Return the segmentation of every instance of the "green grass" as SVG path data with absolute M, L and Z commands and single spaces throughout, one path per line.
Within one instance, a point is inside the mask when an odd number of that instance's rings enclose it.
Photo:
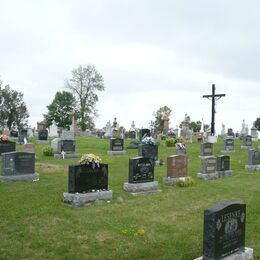
M 200 167 L 200 161 L 198 157 L 200 146 L 198 142 L 186 145 L 189 159 L 189 175 L 195 179 L 195 185 L 185 188 L 163 186 L 162 179 L 166 174 L 166 165 L 155 167 L 155 177 L 163 192 L 147 196 L 134 197 L 123 190 L 123 183 L 128 181 L 128 159 L 137 155 L 137 150 L 129 149 L 124 156 L 107 156 L 109 141 L 95 138 L 77 137 L 77 153 L 93 152 L 101 157 L 103 162 L 109 164 L 109 188 L 113 190 L 113 201 L 100 205 L 91 205 L 81 208 L 73 208 L 69 205 L 62 202 L 62 194 L 67 191 L 68 165 L 77 162 L 75 159 L 58 160 L 51 157 L 43 157 L 41 149 L 47 145 L 36 145 L 36 151 L 37 157 L 36 170 L 40 175 L 40 181 L 33 182 L 0 183 L 0 259 L 186 259 L 193 259 L 202 255 L 203 227 L 203 213 L 205 208 L 210 207 L 217 203 L 229 200 L 240 200 L 246 203 L 247 207 L 246 240 L 246 246 L 254 248 L 254 259 L 260 259 L 260 172 L 248 172 L 243 169 L 247 161 L 247 151 L 240 149 L 241 143 L 239 139 L 235 141 L 235 153 L 230 154 L 233 176 L 217 180 L 206 181 L 198 180 L 196 176 Z M 175 154 L 175 149 L 171 147 L 166 147 L 162 141 L 159 147 L 159 159 L 166 161 L 168 155 Z M 214 144 L 214 154 L 220 155 L 223 145 L 223 140 L 219 140 L 219 144 Z M 116 200 L 119 196 L 123 198 L 123 203 Z M 17 144 L 17 150 L 21 150 L 21 146 Z M 126 140 L 125 147 L 129 144 Z M 255 142 L 254 146 L 260 145 Z

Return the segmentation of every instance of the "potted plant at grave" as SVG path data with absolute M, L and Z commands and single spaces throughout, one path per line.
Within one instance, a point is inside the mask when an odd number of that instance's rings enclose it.
M 0 136 L 0 141 L 2 142 L 6 142 L 10 141 L 10 139 L 8 135 L 2 134 Z

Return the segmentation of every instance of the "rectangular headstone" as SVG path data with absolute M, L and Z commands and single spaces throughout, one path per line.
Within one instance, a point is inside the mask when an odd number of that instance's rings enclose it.
M 136 157 L 134 158 L 130 158 L 129 161 L 129 175 L 128 182 L 131 183 L 137 183 L 150 182 L 154 181 L 154 167 L 153 160 L 149 159 L 151 158 L 140 157 Z
M 144 137 L 150 137 L 151 135 L 151 133 L 150 129 L 140 129 L 139 133 L 139 137 L 141 141 Z
M 100 164 L 100 167 L 97 167 L 93 168 L 92 165 L 84 165 L 77 164 L 73 165 L 70 165 L 69 168 L 68 193 L 74 193 L 78 192 L 79 193 L 90 192 L 94 190 L 107 190 L 108 188 L 108 164 Z
M 41 140 L 48 140 L 48 130 L 47 129 L 43 129 L 39 131 L 38 134 L 38 139 Z
M 2 175 L 15 175 L 34 174 L 35 172 L 35 155 L 34 153 L 20 152 L 8 152 L 10 153 L 6 153 L 2 154 Z
M 203 249 L 203 259 L 220 259 L 225 256 L 233 253 L 239 250 L 244 248 L 245 244 L 245 234 L 246 212 L 246 204 L 239 202 L 227 202 L 225 203 L 221 203 L 209 208 L 204 211 L 204 226 Z
M 23 129 L 19 131 L 18 142 L 20 143 L 24 143 L 26 138 L 26 140 L 28 140 L 27 129 Z
M 67 153 L 74 153 L 75 151 L 75 140 L 61 140 L 61 151 L 63 151 Z
M 3 153 L 11 152 L 16 150 L 16 143 L 11 141 L 0 141 L 0 156 Z
M 250 149 L 248 152 L 248 164 L 251 165 L 260 165 L 260 150 L 258 149 Z
M 213 144 L 208 142 L 204 142 L 206 143 L 201 143 L 201 151 L 200 155 L 203 156 L 211 156 L 213 153 Z
M 129 138 L 132 139 L 136 139 L 136 131 L 129 131 Z
M 139 144 L 138 147 L 138 155 L 141 156 L 148 158 L 150 158 L 155 161 L 158 160 L 158 145 L 156 144 L 152 145 L 146 144 Z
M 226 171 L 230 170 L 230 156 L 222 155 L 221 155 L 217 157 L 217 171 Z
M 10 132 L 10 136 L 13 137 L 18 137 L 18 131 L 13 130 Z
M 224 141 L 224 150 L 227 151 L 234 151 L 234 138 L 226 138 Z
M 201 159 L 201 173 L 206 174 L 215 173 L 217 168 L 217 158 L 214 156 L 208 156 Z
M 252 136 L 248 135 L 246 135 L 243 140 L 243 145 L 248 147 L 251 146 L 252 146 Z
M 51 142 L 51 146 L 53 150 L 54 154 L 59 153 L 61 153 L 62 149 L 61 151 L 61 139 L 59 138 L 54 138 Z
M 35 145 L 32 143 L 26 143 L 28 144 L 24 144 L 23 147 L 23 151 L 26 152 L 35 153 Z
M 172 178 L 187 177 L 188 159 L 186 155 L 172 155 L 167 158 L 167 176 Z
M 75 140 L 75 132 L 71 131 L 63 130 L 61 135 L 61 139 L 64 140 Z
M 110 150 L 113 151 L 123 151 L 124 149 L 124 140 L 120 138 L 111 138 L 110 141 Z

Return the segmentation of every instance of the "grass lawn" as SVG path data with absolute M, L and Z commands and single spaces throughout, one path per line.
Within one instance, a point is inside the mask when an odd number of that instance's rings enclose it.
M 246 229 L 246 246 L 254 249 L 254 259 L 260 259 L 260 172 L 247 172 L 244 168 L 247 161 L 247 150 L 241 150 L 241 140 L 235 140 L 235 153 L 230 153 L 233 176 L 215 180 L 205 181 L 195 178 L 200 168 L 200 161 L 198 157 L 200 149 L 200 144 L 196 142 L 186 144 L 189 161 L 189 169 L 188 174 L 195 179 L 195 185 L 185 188 L 164 186 L 161 179 L 166 175 L 167 165 L 155 166 L 155 178 L 163 192 L 144 196 L 135 197 L 123 190 L 123 183 L 128 181 L 128 159 L 137 155 L 137 150 L 129 149 L 124 156 L 106 156 L 110 141 L 96 138 L 77 137 L 76 152 L 82 154 L 90 151 L 100 156 L 103 163 L 109 163 L 109 187 L 113 192 L 113 201 L 100 205 L 91 205 L 80 208 L 73 208 L 69 205 L 62 202 L 62 194 L 68 190 L 68 165 L 77 162 L 77 159 L 58 160 L 51 157 L 44 157 L 41 149 L 47 145 L 36 144 L 36 153 L 37 157 L 36 170 L 40 175 L 40 180 L 35 182 L 0 183 L 0 259 L 182 259 L 186 260 L 193 259 L 202 255 L 203 232 L 203 217 L 204 209 L 226 200 L 239 200 L 247 204 Z M 159 159 L 166 161 L 167 156 L 175 154 L 175 147 L 165 147 L 163 140 L 159 147 Z M 220 138 L 218 143 L 214 145 L 214 154 L 220 156 L 224 141 Z M 260 145 L 260 141 L 252 142 L 254 146 Z M 21 145 L 17 145 L 17 150 L 22 150 Z M 123 202 L 116 199 L 122 196 Z M 125 147 L 129 143 L 125 140 Z

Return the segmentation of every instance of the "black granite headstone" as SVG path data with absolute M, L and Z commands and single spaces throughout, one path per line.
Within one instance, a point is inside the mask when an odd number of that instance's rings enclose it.
M 22 152 L 8 152 L 10 153 L 6 153 L 2 154 L 2 175 L 17 175 L 30 174 L 34 174 L 35 172 L 35 155 L 34 153 Z
M 124 140 L 120 138 L 111 138 L 110 141 L 110 150 L 113 151 L 123 151 L 124 149 Z
M 213 144 L 208 142 L 204 143 L 201 143 L 201 156 L 209 156 L 213 154 Z
M 129 131 L 129 138 L 132 139 L 136 139 L 136 131 Z
M 233 129 L 231 128 L 229 128 L 227 134 L 229 136 L 234 136 Z
M 229 202 L 218 204 L 204 211 L 204 221 L 203 256 L 203 260 L 216 259 L 220 259 L 241 249 L 245 247 L 245 234 L 246 212 L 246 204 L 239 202 Z
M 68 191 L 70 193 L 84 193 L 89 192 L 95 190 L 107 190 L 108 188 L 108 164 L 100 164 L 100 167 L 97 167 L 93 168 L 92 165 L 84 165 L 76 164 L 74 165 L 69 165 L 69 170 Z
M 8 141 L 0 141 L 0 156 L 3 153 L 12 152 L 16 150 L 16 142 Z
M 260 150 L 256 149 L 250 149 L 248 153 L 248 164 L 251 165 L 260 165 Z
M 148 158 L 142 157 L 136 157 L 134 158 L 130 158 L 129 161 L 129 173 L 128 182 L 131 183 L 139 183 L 150 182 L 154 181 L 154 165 L 152 160 Z
M 141 141 L 144 137 L 150 137 L 151 136 L 151 132 L 150 129 L 140 129 L 139 134 L 139 135 Z
M 38 139 L 41 140 L 48 140 L 48 130 L 47 129 L 43 129 L 39 131 L 38 134 Z
M 18 131 L 13 130 L 10 132 L 10 136 L 13 137 L 18 137 Z
M 63 151 L 67 153 L 74 153 L 75 151 L 75 140 L 62 140 L 60 141 L 61 143 L 61 147 L 60 145 L 61 151 L 61 152 Z
M 221 155 L 217 157 L 217 171 L 225 171 L 230 170 L 230 157 L 225 155 Z
M 158 160 L 158 145 L 156 144 L 151 145 L 149 144 L 139 144 L 138 147 L 138 155 L 141 156 L 148 158 L 149 158 L 155 161 Z

